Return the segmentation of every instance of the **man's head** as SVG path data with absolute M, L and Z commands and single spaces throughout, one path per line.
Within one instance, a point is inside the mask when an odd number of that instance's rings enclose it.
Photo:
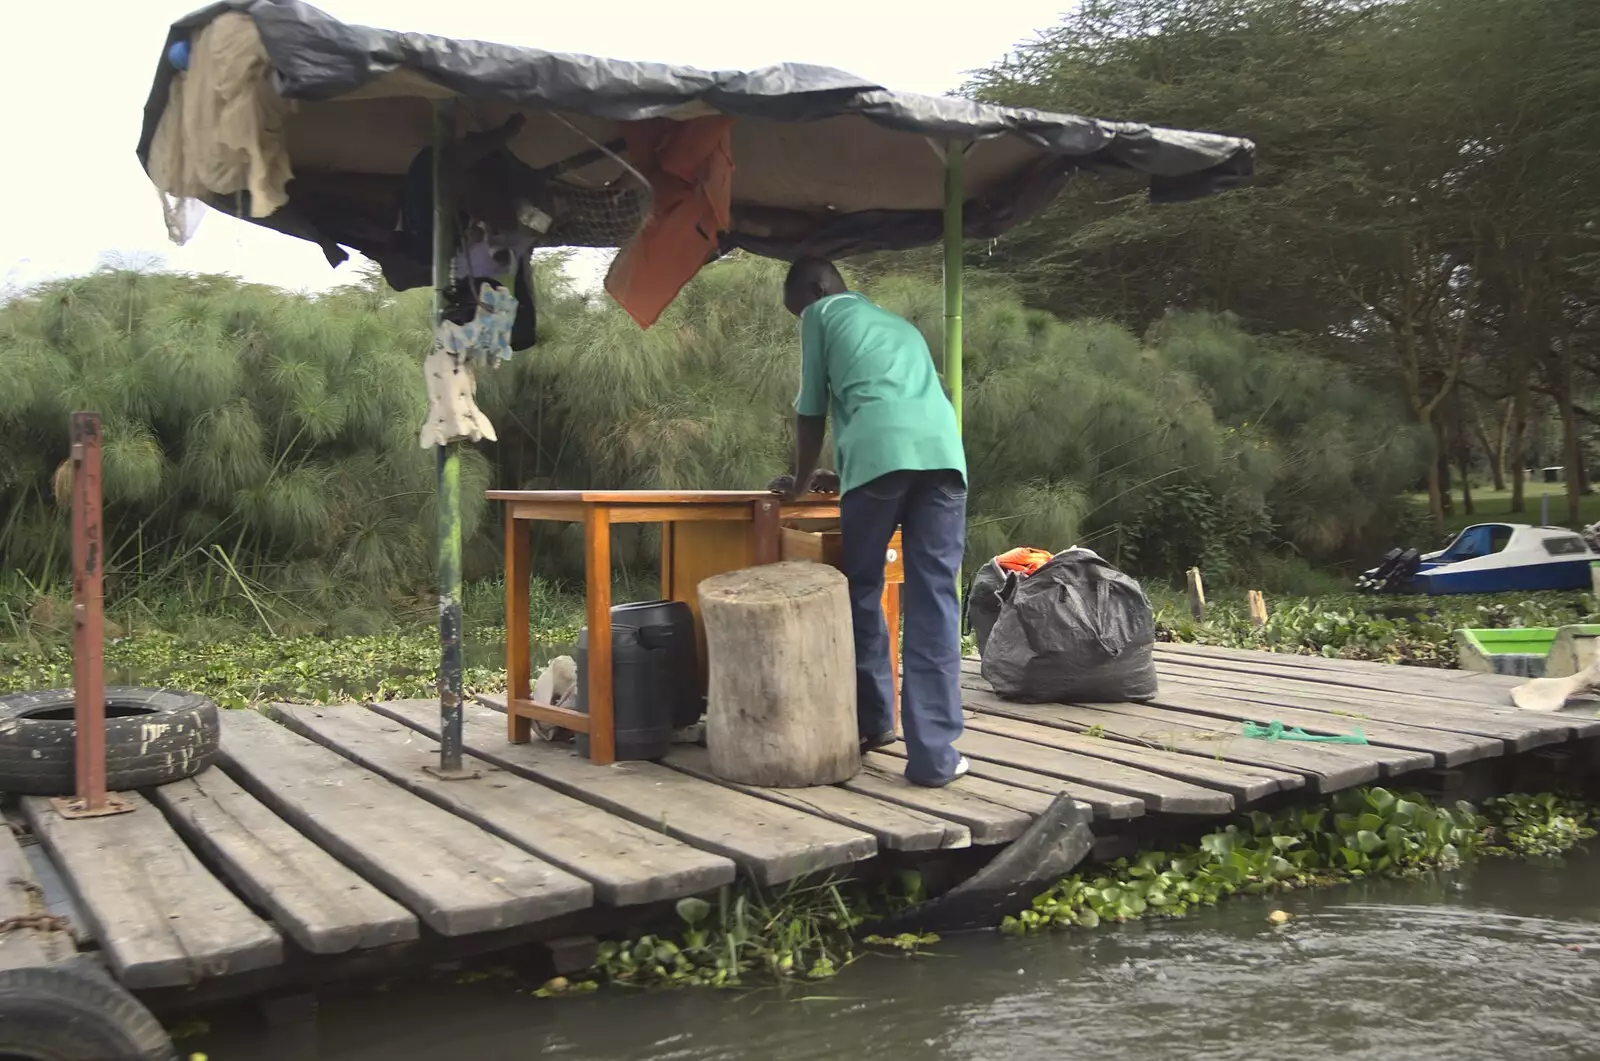
M 801 257 L 794 262 L 787 275 L 784 287 L 784 302 L 787 309 L 797 317 L 809 306 L 820 299 L 831 295 L 843 293 L 848 290 L 842 277 L 835 266 L 827 260 L 816 257 Z

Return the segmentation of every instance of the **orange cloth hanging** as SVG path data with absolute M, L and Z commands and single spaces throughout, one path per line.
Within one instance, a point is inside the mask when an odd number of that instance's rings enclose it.
M 686 120 L 652 119 L 622 124 L 630 161 L 650 182 L 653 194 L 652 210 L 639 234 L 617 254 L 606 277 L 605 289 L 643 329 L 651 326 L 684 286 L 718 249 L 718 234 L 730 228 L 733 163 L 731 156 L 731 118 L 717 116 Z
M 1030 576 L 1035 573 L 1052 558 L 1052 554 L 1046 551 L 1027 547 L 1019 547 L 995 557 L 995 562 L 1003 569 L 1015 572 L 1024 577 Z

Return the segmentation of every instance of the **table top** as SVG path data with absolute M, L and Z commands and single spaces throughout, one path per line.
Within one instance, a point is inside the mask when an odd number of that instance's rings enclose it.
M 755 501 L 774 498 L 774 494 L 766 490 L 746 491 L 718 490 L 694 491 L 672 490 L 489 490 L 485 495 L 491 501 L 606 504 L 620 505 L 633 504 L 675 504 L 708 505 L 714 504 L 747 505 Z M 784 505 L 836 505 L 839 499 L 836 495 L 812 494 Z

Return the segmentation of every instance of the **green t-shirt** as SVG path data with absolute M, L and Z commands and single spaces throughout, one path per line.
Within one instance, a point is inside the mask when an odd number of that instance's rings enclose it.
M 852 291 L 822 298 L 802 312 L 802 380 L 795 406 L 798 415 L 812 417 L 832 415 L 836 460 L 843 493 L 891 472 L 953 470 L 966 477 L 964 452 L 952 404 L 942 389 L 926 342 L 915 326 Z

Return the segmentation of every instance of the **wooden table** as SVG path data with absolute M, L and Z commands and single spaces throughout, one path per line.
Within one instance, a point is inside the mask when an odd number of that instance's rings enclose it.
M 699 583 L 712 575 L 787 558 L 837 563 L 836 539 L 799 530 L 806 525 L 836 526 L 840 508 L 836 497 L 815 495 L 787 503 L 764 491 L 529 491 L 491 490 L 488 499 L 505 503 L 507 719 L 509 739 L 515 744 L 529 741 L 533 720 L 588 734 L 591 760 L 599 765 L 614 762 L 612 638 L 595 633 L 610 630 L 611 592 L 611 526 L 621 523 L 656 523 L 662 526 L 661 598 L 685 602 L 694 616 L 698 659 L 703 680 L 706 654 L 697 593 Z M 584 527 L 586 622 L 590 632 L 586 672 L 581 678 L 586 714 L 532 700 L 529 623 L 532 523 L 536 521 L 574 522 Z M 886 561 L 885 608 L 894 660 L 898 663 L 900 544 L 897 534 Z

